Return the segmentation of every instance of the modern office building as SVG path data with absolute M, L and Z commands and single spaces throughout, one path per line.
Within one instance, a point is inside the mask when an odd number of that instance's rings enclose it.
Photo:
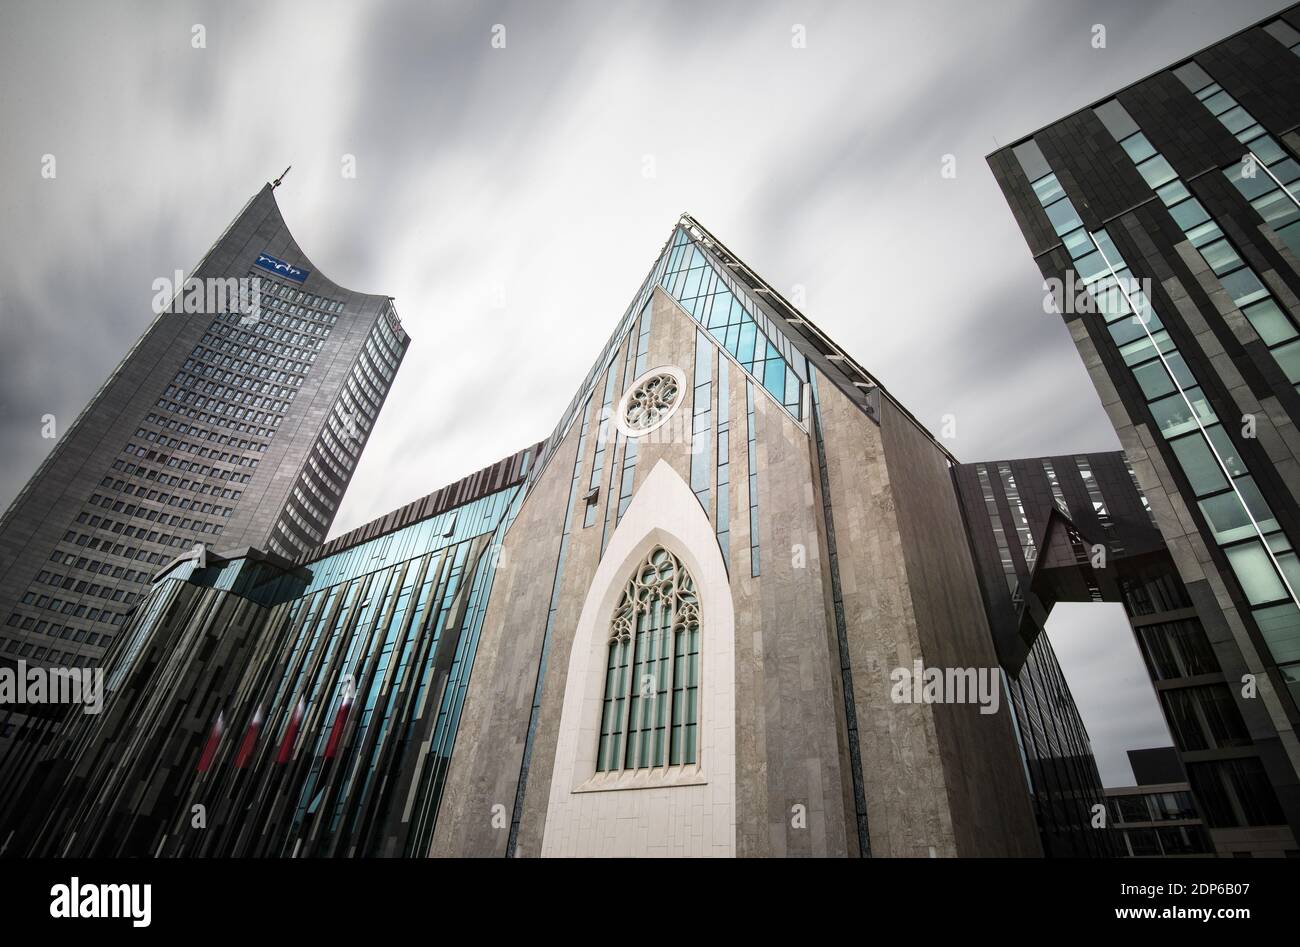
M 1092 823 L 1087 814 L 1104 796 L 1085 730 L 1054 660 L 1045 660 L 1047 618 L 1056 602 L 1116 602 L 1123 606 L 1164 715 L 1196 792 L 1212 815 L 1211 832 L 1219 849 L 1274 854 L 1295 848 L 1293 837 L 1261 761 L 1270 749 L 1248 725 L 1233 696 L 1238 676 L 1222 662 L 1209 634 L 1223 619 L 1193 600 L 1123 452 L 1105 452 L 958 465 L 955 474 L 999 656 L 1007 673 L 1046 849 L 1062 854 L 1114 854 L 1105 847 L 1123 841 L 1078 828 Z
M 164 570 L 109 659 L 107 684 L 114 696 L 98 719 L 71 711 L 71 727 L 55 742 L 59 720 L 35 717 L 0 764 L 0 824 L 10 853 L 291 857 L 297 855 L 421 855 L 427 850 L 499 551 L 500 531 L 518 509 L 521 482 L 539 450 L 535 446 L 322 546 L 302 566 L 247 547 L 209 556 L 203 567 L 187 558 Z
M 1131 786 L 1108 788 L 1106 794 L 1110 818 L 1119 839 L 1122 857 L 1187 857 L 1212 855 L 1214 850 L 1204 828 L 1192 793 L 1184 775 L 1177 751 L 1172 746 L 1127 751 L 1135 777 L 1135 784 Z M 1225 855 L 1253 855 L 1253 852 L 1229 852 Z
M 1117 585 L 1143 649 L 1198 805 L 1219 851 L 1295 852 L 1300 825 L 1300 713 L 1300 571 L 1295 544 L 1300 538 L 1300 225 L 1300 133 L 1300 11 L 1293 7 L 990 154 L 989 162 L 1121 440 L 1164 547 L 1150 550 L 1135 509 L 1108 528 L 1100 512 L 1112 508 L 1103 476 L 1092 476 L 1101 498 L 1072 497 L 1066 486 L 1077 472 L 1073 458 L 1050 458 L 1056 477 L 1030 460 L 1009 465 L 1019 490 L 1060 481 L 1074 526 L 1086 541 L 1129 547 L 1105 568 L 1053 569 L 1037 563 L 1050 595 L 1065 596 L 1059 581 L 1094 583 L 1104 599 Z M 977 500 L 980 492 L 968 473 L 963 495 Z M 1036 623 L 1031 595 L 1022 621 Z M 1110 481 L 1122 491 L 1125 479 L 1116 469 Z M 1002 478 L 985 468 L 994 490 Z
M 1004 668 L 1045 850 L 1050 856 L 1118 856 L 1121 841 L 1095 813 L 1105 805 L 1105 794 L 1085 725 L 1078 714 L 1046 631 L 1048 617 L 1056 601 L 1125 602 L 1131 622 L 1140 623 L 1153 613 L 1125 598 L 1125 592 L 1151 579 L 1136 563 L 1158 576 L 1173 573 L 1172 565 L 1152 569 L 1150 562 L 1168 563 L 1168 556 L 1121 452 L 961 464 L 953 469 L 999 658 Z
M 1079 471 L 1092 478 L 1096 462 L 1082 457 L 1066 458 L 963 464 L 953 468 L 986 610 L 1014 712 L 1021 751 L 1046 855 L 1057 857 L 1102 857 L 1118 855 L 1117 839 L 1094 816 L 1096 807 L 1104 804 L 1104 792 L 1087 733 L 1046 631 L 1046 617 L 1060 594 L 1060 583 L 1048 583 L 1049 567 L 1057 564 L 1070 580 L 1066 597 L 1094 600 L 1088 581 L 1077 582 L 1088 560 L 1061 487 L 1063 481 L 1081 509 L 1091 510 Z M 1052 489 L 1045 488 L 1044 472 L 1051 476 Z M 1045 557 L 1039 569 L 1039 552 L 1057 554 Z M 1122 455 L 1115 455 L 1113 463 L 1123 464 Z M 1062 466 L 1063 478 L 1056 475 L 1056 466 Z M 1064 550 L 1065 562 L 1055 561 Z
M 1041 855 L 1043 847 L 950 455 L 879 383 L 689 215 L 682 218 L 547 440 L 293 560 L 267 549 L 220 548 L 202 565 L 187 559 L 159 575 L 105 660 L 111 697 L 101 716 L 75 715 L 57 736 L 54 723 L 35 721 L 0 767 L 0 818 L 9 854 L 186 855 L 456 855 L 528 857 L 577 855 L 852 856 Z M 1069 690 L 1056 690 L 1036 721 L 1055 727 Z M 1055 660 L 1040 648 L 1044 677 Z
M 296 245 L 268 184 L 252 198 L 189 275 L 156 281 L 155 318 L 55 446 L 0 520 L 0 659 L 53 666 L 93 665 L 122 632 L 159 569 L 199 545 L 228 549 L 251 544 L 283 557 L 295 557 L 323 542 L 409 342 L 388 297 L 351 292 L 323 276 Z M 0 727 L 13 724 L 0 708 Z

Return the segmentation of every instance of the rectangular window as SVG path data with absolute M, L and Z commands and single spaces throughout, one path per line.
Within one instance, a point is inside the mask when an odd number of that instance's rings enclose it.
M 1203 424 L 1213 422 L 1216 418 L 1203 391 L 1198 386 L 1185 390 L 1186 399 L 1183 394 L 1176 394 L 1151 404 L 1150 409 L 1157 424 L 1167 439 L 1198 428 L 1197 416 Z
M 1281 825 L 1286 821 L 1262 764 L 1256 757 L 1200 763 L 1187 764 L 1188 779 L 1201 806 L 1206 824 L 1212 827 L 1226 827 L 1256 825 Z
M 697 331 L 696 337 L 692 412 L 690 477 L 692 490 L 707 514 L 710 510 L 710 484 L 713 472 L 712 453 L 712 443 L 714 436 L 712 425 L 712 375 L 714 348 L 708 336 L 702 331 Z
M 718 360 L 717 423 L 717 434 L 716 453 L 717 459 L 716 534 L 724 561 L 730 570 L 730 549 L 729 545 L 730 519 L 729 426 L 729 361 L 720 356 Z
M 1257 609 L 1253 614 L 1263 636 L 1267 642 L 1271 653 L 1278 663 L 1300 661 L 1300 610 L 1292 602 L 1287 604 Z
M 1250 604 L 1255 605 L 1278 601 L 1288 597 L 1286 590 L 1262 542 L 1257 540 L 1230 547 L 1225 550 L 1229 562 Z
M 1251 739 L 1227 686 L 1222 684 L 1162 690 L 1160 695 L 1171 730 L 1180 749 L 1190 751 L 1250 746 Z
M 1203 496 L 1227 488 L 1228 484 L 1204 436 L 1198 432 L 1173 441 L 1171 445 L 1196 496 Z
M 1158 680 L 1167 680 L 1216 672 L 1221 668 L 1198 619 L 1178 620 L 1137 627 L 1139 642 L 1152 677 Z

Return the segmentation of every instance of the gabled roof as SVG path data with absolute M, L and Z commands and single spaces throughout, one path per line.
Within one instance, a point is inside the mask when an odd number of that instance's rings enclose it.
M 871 396 L 876 392 L 889 401 L 955 465 L 958 461 L 945 446 L 872 375 L 779 292 L 760 276 L 689 213 L 683 213 L 679 225 L 693 232 L 692 237 L 714 256 L 722 265 L 750 290 L 750 296 L 773 318 L 778 321 L 783 332 L 793 345 L 854 404 L 878 422 Z

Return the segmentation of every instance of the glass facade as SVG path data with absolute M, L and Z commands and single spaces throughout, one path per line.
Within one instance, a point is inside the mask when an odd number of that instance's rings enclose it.
M 800 418 L 803 384 L 807 381 L 805 361 L 775 325 L 748 296 L 734 279 L 716 268 L 705 250 L 697 246 L 684 229 L 679 228 L 674 238 L 661 284 L 774 399 L 796 418 Z
M 1203 826 L 1191 792 L 1184 788 L 1140 787 L 1133 790 L 1109 791 L 1107 800 L 1110 818 L 1117 830 L 1121 846 L 1121 855 L 1128 857 L 1165 857 L 1214 854 L 1214 848 Z
M 1210 112 L 1247 150 L 1243 160 L 1224 169 L 1224 174 L 1295 255 L 1300 258 L 1300 209 L 1294 196 L 1296 184 L 1300 181 L 1300 166 L 1284 146 L 1266 132 L 1253 116 L 1216 82 L 1197 63 L 1189 63 L 1174 70 L 1175 74 Z M 1300 342 L 1277 358 L 1291 368 L 1290 379 L 1294 385 L 1300 380 L 1297 376 Z
M 1115 841 L 1110 832 L 1093 828 L 1093 807 L 1101 802 L 1101 785 L 1086 728 L 1080 718 L 1047 634 L 1040 632 L 1016 676 L 1003 680 L 1008 689 L 1026 771 L 1046 855 L 1054 857 L 1094 857 L 1112 854 Z
M 1300 587 L 1300 563 L 1290 537 L 1283 532 L 1202 387 L 1105 229 L 1088 232 L 1050 167 L 1035 146 L 1026 166 L 1048 170 L 1031 183 L 1084 284 L 1092 294 L 1118 352 L 1143 393 L 1156 430 L 1166 440 L 1190 486 L 1209 533 L 1224 552 L 1274 660 L 1291 686 L 1292 700 L 1300 700 L 1300 613 L 1295 590 Z M 1163 164 L 1149 164 L 1158 157 L 1139 130 L 1124 138 L 1130 156 L 1140 160 L 1139 169 L 1168 206 L 1196 200 L 1177 190 L 1182 184 Z M 1198 214 L 1187 218 L 1190 229 L 1219 228 Z M 1128 117 L 1111 109 L 1101 117 L 1112 125 Z M 1259 297 L 1250 296 L 1235 300 L 1242 306 Z
M 114 712 L 75 721 L 68 742 L 112 763 L 77 809 L 65 814 L 88 849 L 111 855 L 121 847 L 142 846 L 159 855 L 423 855 L 430 843 L 495 569 L 501 533 L 518 511 L 523 485 L 517 482 L 301 566 L 255 552 L 235 559 L 181 560 L 159 577 L 106 661 Z M 159 798 L 222 803 L 206 833 L 187 833 L 160 816 L 137 818 L 130 833 L 122 831 L 121 812 L 135 812 L 138 786 L 167 771 L 170 789 Z M 165 741 L 121 763 L 120 740 L 148 740 L 161 733 Z M 184 687 L 187 723 L 170 717 L 178 687 Z M 513 468 L 521 479 L 531 457 L 524 451 Z M 188 820 L 189 802 L 175 811 Z
M 1260 336 L 1292 385 L 1300 384 L 1300 331 L 1260 277 L 1242 258 L 1239 249 L 1138 128 L 1119 101 L 1112 100 L 1095 110 L 1142 176 L 1168 210 L 1170 215 L 1210 268 L 1232 300 Z M 1279 173 L 1291 183 L 1300 178 L 1300 165 L 1282 153 L 1280 146 L 1246 115 L 1249 125 L 1243 130 L 1234 115 L 1245 111 L 1213 82 L 1195 93 L 1242 142 L 1258 146 L 1262 154 L 1274 159 L 1271 168 L 1260 160 L 1231 166 L 1225 174 L 1264 217 L 1300 257 L 1300 208 L 1276 179 Z M 1155 389 L 1164 384 L 1158 373 L 1151 371 L 1141 378 Z
M 692 490 L 707 514 L 710 510 L 710 489 L 713 472 L 714 431 L 713 426 L 713 381 L 714 347 L 705 333 L 697 332 L 695 352 L 693 410 L 691 433 L 691 458 L 690 485 Z
M 1241 826 L 1277 825 L 1285 821 L 1285 817 L 1278 803 L 1270 781 L 1259 759 L 1253 756 L 1214 763 L 1190 763 L 1187 767 L 1189 781 L 1202 810 L 1206 824 L 1213 828 Z

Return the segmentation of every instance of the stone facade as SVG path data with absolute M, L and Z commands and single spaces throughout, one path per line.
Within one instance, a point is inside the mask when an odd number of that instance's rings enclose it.
M 606 583 L 601 529 L 573 524 L 568 537 L 513 855 L 737 854 L 744 856 L 842 856 L 858 854 L 852 783 L 817 452 L 809 429 L 755 385 L 754 412 L 761 574 L 751 575 L 749 489 L 732 475 L 726 601 L 734 617 L 731 629 L 705 626 L 704 634 L 732 635 L 734 710 L 727 729 L 734 744 L 734 800 L 714 798 L 697 786 L 646 778 L 644 786 L 601 793 L 574 791 L 571 741 L 596 737 L 567 727 L 566 709 L 588 682 L 569 676 L 590 666 L 571 651 L 590 602 Z M 902 704 L 891 701 L 890 670 L 921 660 L 928 665 L 998 667 L 946 459 L 929 438 L 887 401 L 879 425 L 823 379 L 821 411 L 846 622 L 872 854 L 885 856 L 1028 855 L 1040 853 L 1008 712 L 984 716 L 974 705 Z M 508 593 L 493 597 L 433 848 L 434 855 L 502 855 L 509 849 L 507 832 L 490 818 L 495 806 L 509 806 L 516 793 L 541 638 L 540 604 L 549 596 L 570 483 L 588 484 L 597 447 L 590 435 L 575 462 L 582 422 L 574 424 L 504 540 Z M 692 441 L 679 435 L 640 445 L 632 502 L 604 551 L 620 550 L 621 533 L 652 523 L 674 537 L 689 530 L 668 525 L 688 517 L 718 533 L 717 509 L 704 510 L 690 493 Z M 729 468 L 741 472 L 748 467 L 746 376 L 668 293 L 653 292 L 647 366 L 676 366 L 696 391 L 696 344 L 707 344 L 716 381 L 721 359 L 728 364 Z M 650 478 L 674 481 L 642 516 L 641 493 Z M 600 402 L 593 396 L 585 414 L 588 435 L 599 429 Z M 603 491 L 596 500 L 598 525 L 618 497 Z M 711 456 L 710 498 L 718 491 L 716 457 Z M 703 686 L 728 686 L 710 677 L 707 651 Z M 715 809 L 734 819 L 722 835 Z M 625 346 L 607 370 L 617 372 L 626 359 Z M 719 775 L 705 763 L 710 793 Z M 687 416 L 695 406 L 689 399 L 677 410 Z

